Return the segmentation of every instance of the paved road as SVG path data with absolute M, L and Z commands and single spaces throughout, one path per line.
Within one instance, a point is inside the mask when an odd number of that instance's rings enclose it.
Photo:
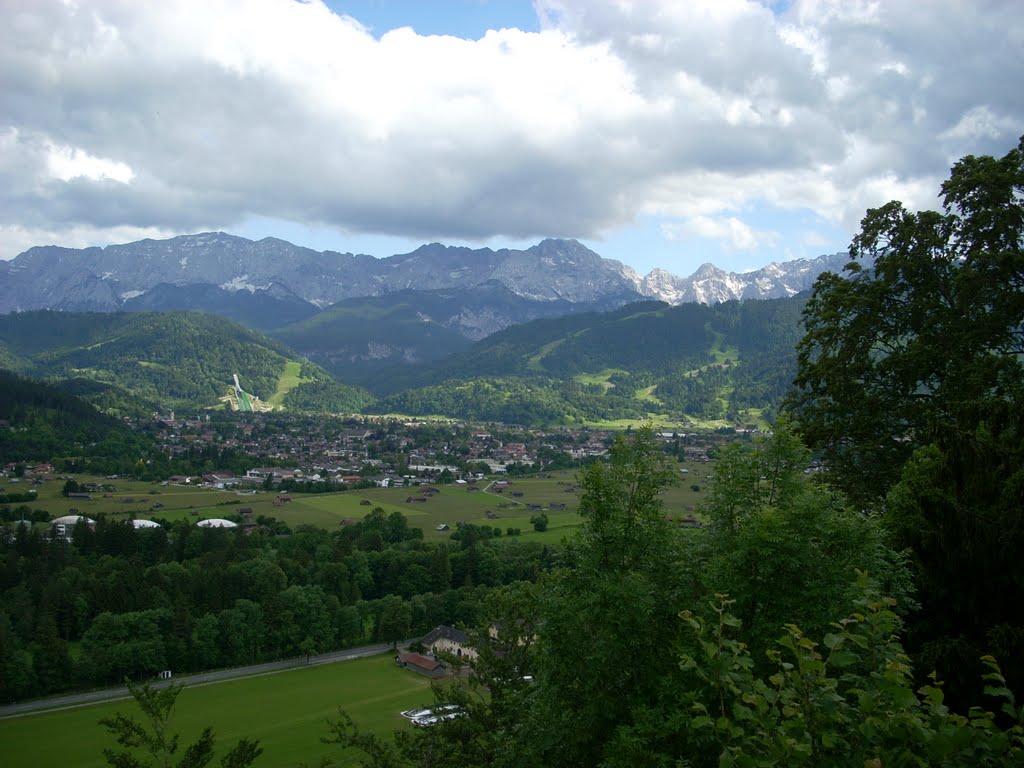
M 282 671 L 294 668 L 340 662 L 379 654 L 391 650 L 390 644 L 376 644 L 309 657 L 308 664 L 305 657 L 179 677 L 169 681 L 159 681 L 154 687 L 161 687 L 173 682 L 190 686 L 207 685 Z M 127 687 L 119 687 L 26 702 L 0 707 L 0 720 L 45 711 L 77 707 L 129 698 Z

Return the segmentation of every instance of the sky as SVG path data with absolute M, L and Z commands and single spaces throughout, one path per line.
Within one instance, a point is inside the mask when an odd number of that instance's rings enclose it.
M 938 188 L 959 156 L 1009 152 L 1024 133 L 1024 7 L 1022 0 L 384 0 L 0 0 L 0 258 L 9 259 L 33 245 L 90 246 L 219 230 L 255 239 L 273 236 L 315 249 L 389 256 L 431 241 L 475 247 L 527 247 L 546 237 L 572 238 L 645 274 L 656 267 L 685 277 L 706 261 L 733 271 L 846 250 L 866 210 L 896 199 L 913 209 L 938 208 Z

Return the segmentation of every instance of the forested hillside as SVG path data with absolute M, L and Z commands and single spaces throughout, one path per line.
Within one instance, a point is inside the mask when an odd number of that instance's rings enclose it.
M 391 369 L 368 384 L 389 394 L 377 405 L 378 409 L 417 414 L 440 414 L 519 423 L 641 418 L 650 413 L 737 420 L 774 409 L 786 392 L 795 370 L 795 345 L 801 334 L 800 317 L 802 298 L 671 307 L 658 302 L 629 305 L 613 312 L 534 321 L 496 333 L 465 351 L 437 363 L 410 369 Z
M 756 422 L 776 409 L 795 372 L 794 346 L 800 335 L 801 298 L 671 307 L 659 302 L 638 303 L 605 313 L 586 313 L 533 321 L 504 329 L 466 349 L 464 336 L 422 316 L 421 309 L 441 313 L 446 296 L 434 291 L 433 302 L 419 307 L 411 292 L 407 301 L 375 299 L 352 302 L 282 332 L 283 337 L 317 352 L 335 368 L 342 383 L 280 342 L 216 316 L 185 312 L 98 314 L 35 312 L 0 316 L 0 357 L 32 377 L 69 382 L 73 392 L 110 413 L 140 415 L 164 408 L 198 408 L 216 406 L 238 372 L 246 389 L 266 401 L 280 389 L 279 403 L 288 409 L 327 412 L 389 412 L 515 423 L 572 423 L 620 419 L 641 420 L 650 414 Z M 391 340 L 369 350 L 381 359 L 351 363 L 370 331 L 378 338 Z M 408 358 L 400 365 L 385 363 L 426 348 L 438 356 L 461 349 L 445 358 L 419 364 Z M 288 360 L 301 362 L 301 371 L 282 389 Z M 357 371 L 380 400 L 350 383 Z
M 0 341 L 24 362 L 21 369 L 34 377 L 61 380 L 85 379 L 102 387 L 79 386 L 79 392 L 116 412 L 129 410 L 216 406 L 238 373 L 246 390 L 266 400 L 275 393 L 288 360 L 302 360 L 281 343 L 219 317 L 197 313 L 133 313 L 101 314 L 34 312 L 0 316 Z M 307 361 L 303 362 L 299 383 L 289 394 L 291 404 L 320 403 L 332 410 L 356 410 L 372 399 L 358 390 L 337 385 L 328 374 Z M 302 390 L 311 384 L 318 385 L 316 392 L 306 399 Z M 114 397 L 112 387 L 123 395 Z
M 600 303 L 574 302 L 562 299 L 546 301 L 531 300 L 515 293 L 497 281 L 490 281 L 467 289 L 402 290 L 376 296 L 347 299 L 306 320 L 274 331 L 273 335 L 343 380 L 361 384 L 376 380 L 385 387 L 390 371 L 381 378 L 381 372 L 398 364 L 430 363 L 467 349 L 472 343 L 509 327 L 540 318 L 566 316 L 616 305 L 610 301 Z
M 139 455 L 146 441 L 115 418 L 102 414 L 86 402 L 54 386 L 23 378 L 8 371 L 0 370 L 0 421 L 6 422 L 0 426 L 0 456 L 5 461 L 25 461 L 65 457 L 108 458 Z

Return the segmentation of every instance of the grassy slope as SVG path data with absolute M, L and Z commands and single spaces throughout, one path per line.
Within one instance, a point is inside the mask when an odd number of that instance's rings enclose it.
M 341 705 L 368 730 L 386 736 L 399 727 L 410 727 L 398 712 L 431 701 L 428 679 L 396 667 L 390 653 L 372 658 L 300 669 L 214 685 L 185 689 L 177 701 L 173 725 L 187 745 L 208 725 L 214 727 L 220 754 L 243 736 L 259 738 L 265 751 L 257 766 L 294 766 L 302 762 L 317 764 L 322 756 L 339 756 L 338 747 L 319 743 L 327 733 L 326 720 L 336 715 Z M 106 764 L 101 749 L 116 746 L 97 721 L 116 713 L 137 714 L 134 702 L 122 701 L 0 721 L 0 740 L 5 768 L 98 768 Z M 353 755 L 344 765 L 357 765 Z
M 296 361 L 288 360 L 283 371 L 278 379 L 276 391 L 269 397 L 267 402 L 276 408 L 280 408 L 286 395 L 292 390 L 304 382 L 312 381 L 312 379 L 300 379 L 301 363 Z

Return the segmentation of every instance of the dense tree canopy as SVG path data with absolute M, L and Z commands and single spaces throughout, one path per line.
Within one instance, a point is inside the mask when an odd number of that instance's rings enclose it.
M 1021 146 L 1001 158 L 967 156 L 958 162 L 942 188 L 944 211 L 909 212 L 896 200 L 867 213 L 850 249 L 851 259 L 843 275 L 827 273 L 820 277 L 804 313 L 806 334 L 799 346 L 799 369 L 790 406 L 810 447 L 823 450 L 835 478 L 855 498 L 881 497 L 892 487 L 913 451 L 938 439 L 962 439 L 978 425 L 1006 414 L 1008 405 L 1019 404 L 1024 376 L 1019 359 L 1024 344 L 1024 139 Z
M 584 526 L 566 546 L 560 566 L 534 584 L 513 585 L 493 593 L 476 638 L 482 656 L 468 662 L 472 673 L 434 686 L 435 706 L 459 706 L 459 716 L 424 728 L 397 731 L 394 745 L 364 731 L 344 712 L 330 726 L 328 742 L 363 750 L 368 768 L 437 768 L 589 766 L 608 768 L 703 766 L 1019 766 L 1024 758 L 1024 722 L 996 662 L 986 659 L 987 708 L 1001 707 L 1000 717 L 979 708 L 968 717 L 952 714 L 936 684 L 918 688 L 900 642 L 902 601 L 880 596 L 879 589 L 902 585 L 901 567 L 880 537 L 876 521 L 850 508 L 803 471 L 808 453 L 782 423 L 773 437 L 732 451 L 719 461 L 715 495 L 705 510 L 710 525 L 703 531 L 669 525 L 659 492 L 674 475 L 649 428 L 615 442 L 610 463 L 590 466 L 579 478 Z M 735 601 L 720 592 L 735 588 Z
M 942 189 L 943 211 L 908 212 L 898 201 L 868 212 L 851 247 L 851 259 L 843 275 L 826 274 L 819 278 L 805 312 L 806 335 L 799 345 L 799 370 L 789 408 L 809 446 L 822 452 L 833 481 L 864 506 L 884 501 L 885 518 L 899 545 L 912 549 L 924 611 L 911 621 L 911 646 L 924 666 L 935 666 L 950 680 L 977 679 L 977 660 L 983 651 L 998 652 L 1017 686 L 1023 678 L 1018 660 L 1024 652 L 1024 627 L 1018 618 L 1024 601 L 1024 577 L 1017 558 L 1024 545 L 1024 366 L 1024 139 L 1002 158 L 968 156 L 956 163 Z

